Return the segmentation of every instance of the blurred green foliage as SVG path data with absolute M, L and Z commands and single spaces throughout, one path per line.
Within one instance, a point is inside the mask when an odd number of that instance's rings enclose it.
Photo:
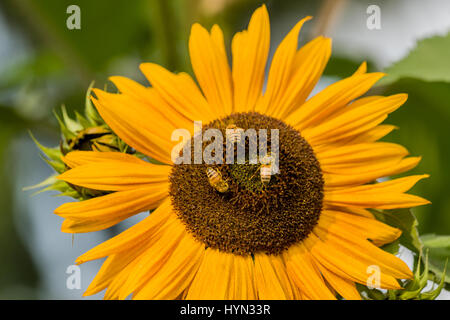
M 0 129 L 0 184 L 1 188 L 0 205 L 2 209 L 2 216 L 0 219 L 0 253 L 1 257 L 0 270 L 0 299 L 14 298 L 11 293 L 3 290 L 4 288 L 22 286 L 26 285 L 31 286 L 36 286 L 38 279 L 31 257 L 25 253 L 26 249 L 22 239 L 19 236 L 14 222 L 13 209 L 13 204 L 11 201 L 13 194 L 12 186 L 14 181 L 12 176 L 8 174 L 11 170 L 13 163 L 8 155 L 10 145 L 9 143 L 13 136 L 25 128 L 24 126 L 27 122 L 23 119 L 21 119 L 10 109 L 4 107 L 0 107 Z M 21 298 L 22 296 L 16 297 Z
M 415 48 L 403 59 L 395 63 L 386 70 L 390 76 L 386 80 L 386 82 L 392 82 L 405 77 L 419 79 L 423 81 L 446 82 L 450 82 L 450 64 L 448 61 L 448 54 L 450 51 L 450 32 L 446 36 L 436 36 L 424 39 L 418 42 Z

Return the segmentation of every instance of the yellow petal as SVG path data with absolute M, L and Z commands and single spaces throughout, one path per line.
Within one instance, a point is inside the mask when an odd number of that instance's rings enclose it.
M 122 270 L 124 266 L 117 263 L 117 255 L 114 255 L 107 258 L 100 269 L 97 273 L 94 279 L 90 284 L 87 290 L 83 294 L 83 296 L 87 296 L 95 294 L 105 289 L 111 282 L 116 274 Z M 116 265 L 120 265 L 119 269 L 114 270 L 113 266 L 118 266 Z M 112 269 L 115 271 L 109 273 L 108 271 Z
M 378 126 L 348 140 L 343 142 L 347 144 L 365 143 L 378 141 L 380 139 L 384 137 L 390 133 L 394 130 L 398 128 L 397 127 L 392 125 L 378 125 Z
M 146 106 L 153 113 L 163 118 L 174 128 L 188 128 L 192 126 L 192 122 L 196 120 L 195 115 L 185 108 L 170 103 L 163 98 L 161 92 L 155 88 L 145 87 L 136 82 L 124 77 L 115 76 L 109 78 L 116 86 L 122 94 L 130 97 L 134 100 Z M 194 83 L 195 88 L 188 86 L 186 82 L 180 86 L 191 92 L 194 97 L 196 87 Z M 141 64 L 141 69 L 146 64 Z M 170 88 L 175 92 L 176 88 Z
M 403 157 L 409 154 L 406 148 L 398 144 L 383 142 L 379 142 L 375 143 L 364 143 L 338 147 L 317 153 L 317 157 L 322 167 L 341 166 L 345 165 L 350 166 L 362 162 L 368 162 L 373 159 L 374 163 L 387 158 L 389 159 Z
M 232 80 L 231 71 L 227 60 L 227 56 L 225 51 L 222 30 L 215 24 L 210 33 L 196 22 L 192 27 L 189 42 L 189 49 L 192 66 L 197 79 L 207 100 L 213 109 L 217 114 L 217 118 L 231 113 L 233 109 L 233 101 Z
M 116 191 L 121 191 L 130 190 L 142 187 L 154 185 L 163 185 L 168 182 L 168 177 L 171 170 L 171 166 L 161 165 L 156 165 L 144 162 L 136 163 L 117 161 L 91 163 L 75 167 L 59 175 L 57 178 L 63 180 L 72 184 L 95 190 Z
M 358 68 L 353 75 L 356 75 L 363 74 L 367 72 L 367 64 L 365 60 Z
M 155 299 L 174 299 L 180 296 L 189 286 L 196 274 L 204 256 L 205 252 L 204 245 L 192 238 L 190 234 L 186 232 L 184 237 L 167 261 L 163 268 L 157 273 L 133 295 L 133 299 L 142 299 L 146 300 Z
M 326 184 L 326 188 L 337 187 L 355 184 L 361 184 L 370 182 L 376 179 L 401 173 L 411 169 L 417 165 L 421 159 L 420 157 L 415 157 L 403 159 L 409 152 L 403 147 L 392 143 L 379 142 L 375 143 L 364 143 L 340 146 L 323 150 L 317 151 L 317 157 L 320 162 Z
M 285 270 L 287 269 L 280 257 L 269 256 L 269 255 L 263 253 L 254 255 L 255 271 L 255 280 L 258 292 L 259 299 L 264 300 L 290 300 L 294 299 L 294 293 Z
M 357 206 L 361 206 L 367 208 L 388 209 L 403 208 L 407 208 L 429 204 L 430 202 L 420 197 L 412 195 L 406 194 L 398 194 L 393 195 L 389 194 L 355 194 L 349 197 L 348 195 L 342 196 L 333 196 L 331 199 L 327 198 L 326 202 L 336 205 L 343 205 L 347 204 Z M 351 198 L 357 198 L 355 199 L 349 199 Z
M 84 220 L 66 218 L 63 222 L 61 228 L 61 232 L 68 233 L 84 233 L 97 231 L 106 229 L 136 214 L 135 212 L 129 212 L 121 214 L 116 216 L 103 218 L 100 220 L 88 220 L 82 219 Z
M 301 242 L 300 244 L 293 245 L 285 252 L 283 254 L 286 264 L 288 274 L 295 284 L 300 288 L 301 292 L 311 299 L 318 300 L 334 300 L 335 296 L 331 292 L 326 285 L 321 275 L 314 264 L 308 251 Z
M 299 50 L 295 57 L 292 69 L 292 75 L 290 80 L 279 103 L 278 108 L 270 113 L 275 117 L 283 119 L 300 107 L 306 100 L 322 74 L 331 54 L 331 39 L 322 37 L 318 37 L 308 43 Z
M 298 40 L 298 36 L 301 28 L 305 22 L 311 19 L 311 17 L 306 17 L 298 22 L 281 42 L 276 51 L 272 60 L 268 77 L 266 90 L 263 97 L 261 98 L 256 107 L 256 111 L 265 114 L 271 115 L 273 111 L 280 107 L 280 102 L 286 87 L 287 87 L 291 78 L 293 65 L 296 53 L 297 53 Z
M 119 76 L 112 76 L 108 78 L 113 83 L 121 93 L 134 97 L 134 98 L 143 102 L 147 102 L 154 95 L 150 94 L 155 90 L 149 88 L 142 85 L 137 82 L 125 77 Z
M 82 296 L 87 296 L 95 294 L 103 290 L 108 287 L 118 274 L 122 271 L 148 248 L 146 245 L 138 245 L 128 250 L 121 253 L 110 255 L 105 261 L 93 280 L 91 282 L 88 288 Z
M 357 135 L 367 131 L 375 127 L 382 122 L 386 118 L 388 114 L 394 111 L 402 105 L 407 100 L 407 95 L 403 94 L 399 94 L 388 97 L 380 98 L 375 101 L 353 108 L 349 107 L 346 111 L 336 117 L 332 117 L 319 125 L 315 127 L 310 127 L 302 131 L 302 134 L 311 144 L 316 145 L 323 143 L 328 143 Z
M 174 214 L 171 207 L 170 199 L 166 199 L 162 204 L 145 219 L 116 236 L 102 243 L 79 257 L 76 261 L 79 264 L 104 257 L 118 252 L 122 252 L 148 240 L 152 235 L 156 231 L 165 223 L 170 216 Z
M 150 63 L 144 63 L 140 65 L 140 67 L 143 73 L 165 101 L 179 114 L 192 122 L 187 129 L 190 130 L 194 121 L 202 120 L 208 122 L 216 118 L 216 113 L 211 107 L 205 99 L 194 81 L 187 73 L 180 73 L 176 75 L 170 72 L 164 68 L 156 64 Z
M 343 212 L 353 215 L 361 216 L 370 219 L 375 219 L 374 215 L 368 210 L 363 208 L 350 206 L 341 207 L 337 206 L 331 206 L 324 204 L 323 206 L 323 210 L 331 210 Z
M 316 235 L 316 230 L 304 240 L 304 244 L 308 249 L 311 254 L 320 264 L 333 272 L 337 275 L 345 279 L 363 284 L 365 285 L 370 275 L 368 272 L 368 268 L 372 265 L 377 265 L 377 261 L 368 261 L 356 259 L 352 253 L 352 251 L 346 250 L 338 246 L 327 237 L 319 239 Z M 380 280 L 380 287 L 386 289 L 400 289 L 401 287 L 395 279 L 395 278 L 383 272 L 381 272 L 379 280 Z M 358 250 L 356 247 L 354 250 Z
M 337 82 L 326 88 L 308 100 L 296 111 L 289 116 L 286 120 L 289 124 L 293 125 L 296 129 L 301 130 L 316 126 L 325 121 L 330 115 L 344 107 L 353 100 L 365 93 L 372 87 L 374 83 L 380 79 L 385 74 L 379 73 L 365 73 L 363 74 L 357 74 Z
M 333 229 L 336 230 L 349 230 L 354 234 L 366 239 L 370 239 L 374 244 L 379 246 L 388 243 L 392 242 L 400 237 L 401 234 L 401 230 L 389 226 L 375 219 L 368 218 L 334 210 L 323 210 L 320 217 L 320 224 L 326 227 L 327 230 Z
M 268 13 L 265 5 L 261 5 L 253 14 L 247 30 L 238 33 L 233 37 L 232 44 L 232 51 L 233 61 L 232 74 L 234 86 L 234 112 L 238 112 L 253 111 L 257 100 L 261 97 L 264 78 L 265 68 L 269 51 L 270 41 L 270 26 Z
M 428 177 L 428 175 L 416 175 L 392 180 L 380 183 L 368 185 L 351 187 L 333 190 L 329 190 L 325 193 L 324 200 L 328 205 L 345 206 L 357 206 L 367 208 L 389 209 L 400 208 L 407 208 L 427 204 L 430 202 L 420 197 L 403 193 L 410 189 L 415 183 L 424 178 Z
M 342 188 L 338 190 L 333 190 L 332 193 L 341 194 L 350 194 L 359 193 L 357 194 L 366 193 L 383 192 L 400 193 L 405 192 L 412 188 L 417 182 L 430 176 L 426 174 L 424 175 L 414 175 L 382 182 L 374 184 L 370 184 L 362 186 L 358 186 L 346 188 Z
M 319 223 L 313 232 L 323 239 L 324 239 L 332 245 L 353 258 L 355 260 L 363 262 L 368 266 L 373 265 L 377 265 L 382 272 L 395 278 L 404 279 L 409 279 L 413 277 L 412 272 L 403 260 L 379 248 L 370 242 L 362 238 L 357 234 L 351 233 L 352 228 L 346 228 L 341 225 L 341 228 L 335 225 L 330 228 L 326 222 L 324 223 Z
M 356 288 L 355 283 L 339 276 L 330 271 L 319 263 L 316 263 L 321 273 L 325 279 L 344 299 L 349 300 L 361 300 L 361 296 Z
M 165 230 L 160 231 L 160 235 L 157 240 L 153 243 L 148 248 L 139 258 L 139 260 L 130 272 L 129 276 L 123 285 L 120 291 L 119 299 L 124 299 L 145 283 L 164 267 L 171 255 L 179 245 L 186 233 L 186 230 L 183 224 L 176 218 L 171 218 L 169 222 L 165 224 Z
M 168 192 L 169 184 L 164 184 L 111 193 L 100 197 L 90 198 L 92 199 L 76 202 L 71 202 L 63 204 L 54 211 L 57 215 L 74 220 L 93 221 L 116 219 L 122 218 L 122 220 L 134 214 L 153 209 L 157 207 L 164 199 L 168 197 Z
M 134 156 L 127 154 L 119 152 L 107 152 L 85 151 L 73 151 L 61 158 L 69 167 L 73 168 L 84 164 L 104 162 L 117 161 L 123 162 L 124 164 L 129 163 L 141 164 L 146 162 Z
M 134 260 L 124 267 L 124 269 L 119 272 L 112 280 L 108 285 L 107 289 L 105 293 L 104 298 L 106 300 L 118 300 L 120 295 L 121 289 L 128 278 L 131 270 L 132 270 L 139 260 L 138 259 L 134 259 Z
M 99 100 L 92 98 L 94 104 L 102 117 L 115 133 L 130 146 L 154 159 L 166 163 L 171 163 L 171 151 L 175 143 L 171 142 L 171 135 L 174 128 L 169 125 L 167 119 L 161 115 L 152 111 L 152 109 L 138 101 L 124 95 L 107 93 L 94 88 L 94 92 L 97 96 Z
M 332 173 L 326 172 L 330 169 L 324 169 L 325 188 L 349 186 L 350 185 L 358 185 L 373 181 L 377 179 L 402 173 L 408 171 L 417 166 L 421 159 L 421 157 L 411 157 L 401 160 L 381 161 L 377 164 L 364 166 L 363 164 L 359 164 L 350 169 L 337 169 Z
M 234 270 L 231 275 L 230 290 L 227 299 L 234 300 L 253 300 L 257 299 L 257 295 L 255 286 L 254 271 L 254 264 L 251 256 L 245 256 L 235 255 L 233 258 L 234 262 L 233 269 Z
M 189 288 L 186 298 L 188 300 L 202 300 L 206 299 L 221 300 L 227 299 L 229 290 L 232 282 L 232 278 L 234 262 L 234 255 L 229 253 L 219 251 L 218 249 L 207 248 L 204 253 L 204 257 L 196 275 Z

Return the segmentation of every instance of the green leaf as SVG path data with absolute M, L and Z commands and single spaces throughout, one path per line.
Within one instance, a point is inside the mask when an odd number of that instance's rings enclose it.
M 419 255 L 423 246 L 419 237 L 417 229 L 418 223 L 416 218 L 410 209 L 395 209 L 397 210 L 372 211 L 378 220 L 382 221 L 387 224 L 398 229 L 402 230 L 402 234 L 399 240 L 402 245 Z
M 371 289 L 362 284 L 356 283 L 356 287 L 361 296 L 364 300 L 386 300 L 388 299 L 387 294 L 386 294 L 381 291 L 377 289 Z
M 450 82 L 450 61 L 449 57 L 450 47 L 450 32 L 446 36 L 436 36 L 419 41 L 414 49 L 403 59 L 394 64 L 386 70 L 388 76 L 384 81 L 380 81 L 381 84 L 391 83 L 401 78 L 414 78 L 426 81 L 435 81 Z
M 450 235 L 442 235 L 428 234 L 421 237 L 424 247 L 429 251 L 430 261 L 430 271 L 436 275 L 438 281 L 444 279 L 445 283 L 450 284 L 450 271 L 444 272 L 447 260 L 450 258 Z
M 424 245 L 425 246 L 429 248 L 450 248 L 450 235 L 443 235 L 427 234 L 420 237 Z
M 399 252 L 400 246 L 400 240 L 398 239 L 393 242 L 382 246 L 381 249 L 383 249 L 385 251 L 395 255 L 396 254 Z

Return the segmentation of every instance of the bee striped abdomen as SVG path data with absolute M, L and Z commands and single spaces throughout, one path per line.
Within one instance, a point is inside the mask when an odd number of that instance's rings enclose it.
M 271 178 L 272 172 L 273 159 L 270 154 L 268 154 L 261 159 L 261 166 L 260 170 L 261 182 L 265 184 L 267 184 L 269 183 Z
M 261 182 L 266 184 L 270 182 L 271 177 L 272 173 L 272 165 L 262 165 L 260 169 Z
M 227 182 L 223 179 L 221 173 L 216 170 L 212 168 L 208 167 L 206 170 L 206 172 L 210 185 L 218 191 L 222 193 L 227 192 L 229 187 Z
M 228 125 L 226 128 L 226 132 L 227 140 L 228 138 L 231 142 L 232 143 L 240 143 L 241 141 L 242 134 L 244 130 L 243 129 L 238 127 L 235 125 Z

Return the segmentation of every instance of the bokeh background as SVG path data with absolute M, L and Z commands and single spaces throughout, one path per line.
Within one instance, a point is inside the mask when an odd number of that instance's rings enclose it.
M 82 282 L 80 291 L 66 288 L 67 269 L 80 254 L 139 220 L 140 216 L 129 219 L 118 226 L 104 231 L 72 237 L 59 231 L 63 219 L 51 213 L 57 206 L 72 199 L 54 196 L 51 192 L 34 195 L 21 189 L 44 180 L 52 171 L 41 158 L 29 135 L 29 130 L 46 146 L 56 146 L 59 142 L 58 126 L 52 112 L 64 104 L 70 112 L 83 109 L 86 89 L 93 80 L 97 87 L 112 86 L 106 79 L 112 75 L 126 76 L 143 83 L 147 83 L 138 70 L 138 63 L 148 61 L 156 62 L 171 70 L 192 72 L 187 55 L 187 42 L 191 23 L 198 21 L 209 28 L 216 22 L 224 29 L 226 42 L 230 44 L 233 33 L 246 27 L 251 14 L 262 2 L 253 0 L 136 0 L 130 1 L 90 0 L 1 0 L 0 8 L 0 299 L 79 299 L 100 266 L 100 261 L 87 263 L 81 267 Z M 376 94 L 409 93 L 409 101 L 386 121 L 401 128 L 388 136 L 388 140 L 402 143 L 415 155 L 423 155 L 423 161 L 413 172 L 431 174 L 431 178 L 420 183 L 411 191 L 432 201 L 432 205 L 415 209 L 420 233 L 450 234 L 450 80 L 450 0 L 411 0 L 381 1 L 372 0 L 284 1 L 267 0 L 266 4 L 271 18 L 271 54 L 295 22 L 307 15 L 315 16 L 303 29 L 300 38 L 301 44 L 322 33 L 333 38 L 333 54 L 324 76 L 313 93 L 336 81 L 353 73 L 362 61 L 368 61 L 370 71 L 387 70 L 391 75 L 371 91 Z M 67 6 L 77 4 L 81 10 L 81 30 L 69 30 L 66 26 Z M 381 8 L 381 30 L 369 30 L 366 23 L 369 16 L 366 10 L 373 3 Z M 440 298 L 450 298 L 449 292 L 443 292 Z M 88 299 L 101 298 L 101 294 Z

